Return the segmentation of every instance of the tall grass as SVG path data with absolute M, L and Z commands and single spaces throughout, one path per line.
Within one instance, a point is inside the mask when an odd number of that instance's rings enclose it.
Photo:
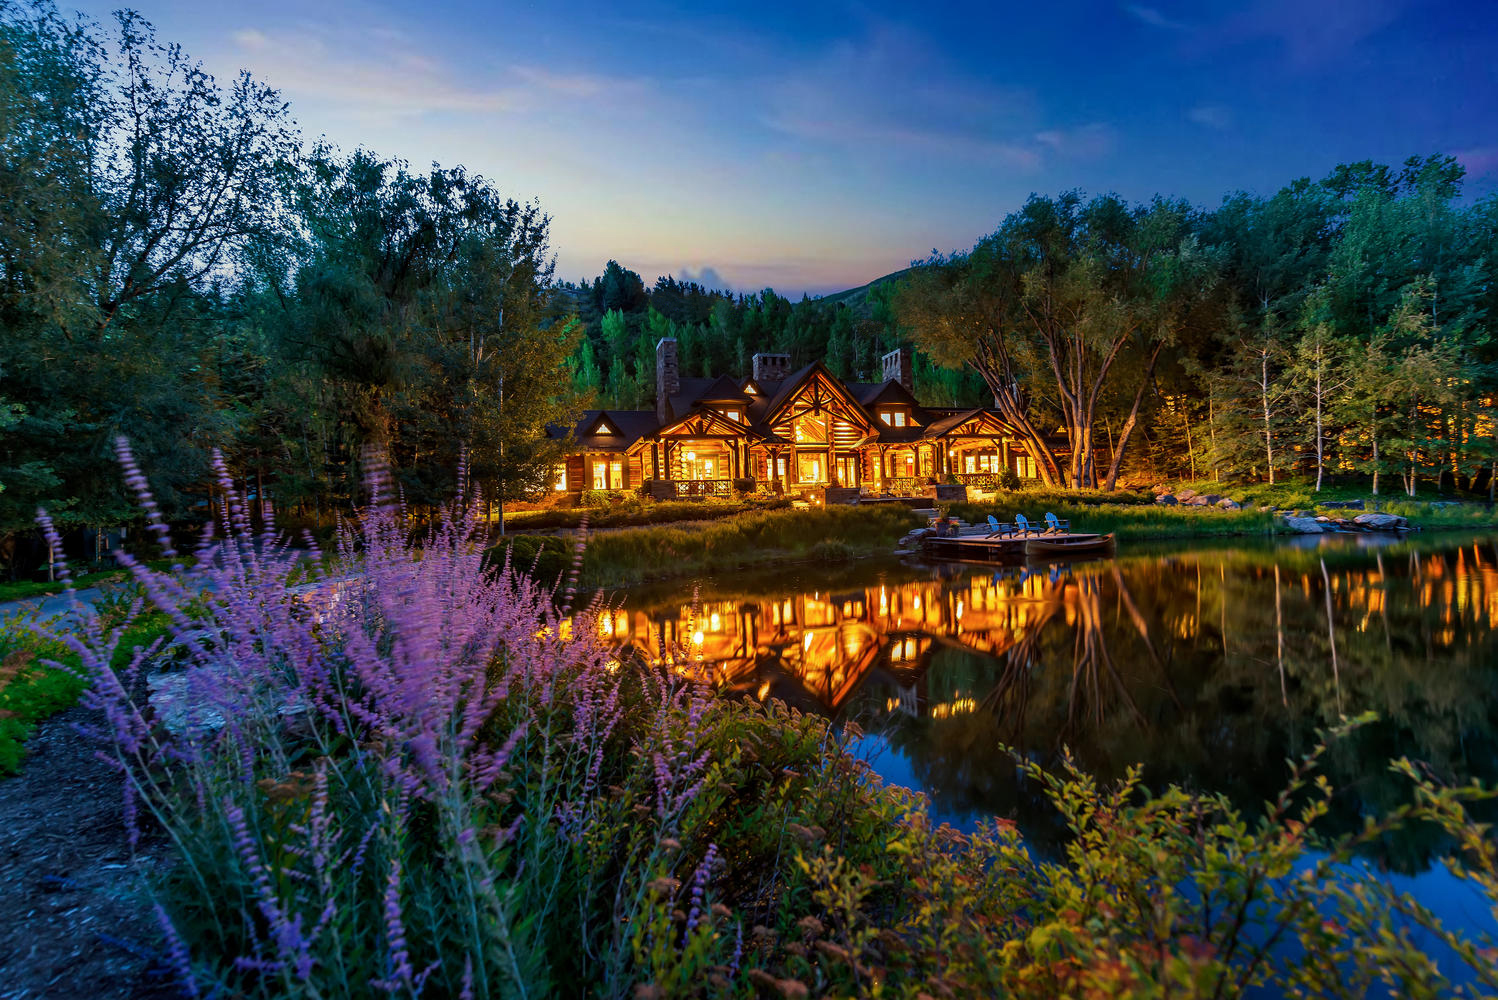
M 578 527 L 586 517 L 591 528 L 606 528 L 666 524 L 682 521 L 715 520 L 745 513 L 790 508 L 792 502 L 788 498 L 765 497 L 690 501 L 649 501 L 632 497 L 632 502 L 602 507 L 521 511 L 506 514 L 504 519 L 507 530 L 539 530 Z
M 1044 506 L 1024 501 L 1009 503 L 1002 499 L 996 504 L 958 504 L 951 507 L 948 513 L 971 523 L 982 523 L 990 514 L 1002 522 L 1014 522 L 1014 514 L 1023 514 L 1033 522 L 1040 522 L 1047 511 L 1071 522 L 1071 530 L 1078 532 L 1112 533 L 1120 540 L 1134 540 L 1217 537 L 1243 535 L 1268 535 L 1278 530 L 1274 515 L 1256 511 L 1150 505 L 1119 506 L 1115 505 L 1081 506 L 1063 503 Z
M 208 543 L 207 630 L 188 614 L 180 578 L 134 567 L 188 649 L 186 721 L 171 730 L 138 698 L 144 659 L 117 665 L 118 635 L 87 615 L 83 635 L 69 635 L 135 804 L 163 833 L 178 863 L 157 907 L 170 964 L 186 996 L 307 997 L 825 997 L 1228 997 L 1254 990 L 1287 996 L 1365 997 L 1377 983 L 1399 997 L 1451 996 L 1452 987 L 1407 932 L 1426 927 L 1487 991 L 1498 987 L 1492 940 L 1455 934 L 1350 858 L 1403 823 L 1429 822 L 1453 839 L 1452 871 L 1498 904 L 1498 854 L 1466 804 L 1493 795 L 1483 788 L 1442 789 L 1412 762 L 1394 762 L 1414 801 L 1344 840 L 1323 841 L 1314 832 L 1334 793 L 1317 775 L 1320 747 L 1300 762 L 1289 787 L 1254 824 L 1219 796 L 1146 792 L 1137 768 L 1111 788 L 1066 765 L 1054 775 L 1016 756 L 1016 771 L 1051 803 L 1072 836 L 1059 862 L 1030 851 L 1012 824 L 995 819 L 966 834 L 933 824 L 919 796 L 885 787 L 847 749 L 861 734 L 786 710 L 717 698 L 688 650 L 676 650 L 667 666 L 633 660 L 599 642 L 598 605 L 571 612 L 511 566 L 485 571 L 471 513 L 459 510 L 416 551 L 379 478 L 375 506 L 342 546 L 350 576 L 303 594 L 287 590 L 298 557 L 248 535 L 242 501 L 229 500 L 228 539 Z M 813 527 L 778 527 L 776 537 L 809 543 Z M 824 527 L 865 511 L 822 514 Z
M 162 830 L 178 861 L 157 907 L 171 964 L 185 995 L 260 997 L 622 997 L 1235 996 L 1257 988 L 1271 994 L 1364 997 L 1377 983 L 1402 996 L 1449 996 L 1452 988 L 1406 932 L 1429 927 L 1486 990 L 1498 988 L 1492 941 L 1448 931 L 1350 858 L 1401 823 L 1432 822 L 1458 846 L 1451 869 L 1498 904 L 1498 855 L 1465 804 L 1491 795 L 1480 788 L 1442 789 L 1409 761 L 1392 765 L 1414 791 L 1414 804 L 1334 843 L 1314 833 L 1334 794 L 1316 775 L 1322 748 L 1302 760 L 1288 789 L 1255 824 L 1219 796 L 1146 792 L 1137 769 L 1109 789 L 1067 766 L 1054 775 L 1016 757 L 1022 779 L 1049 800 L 1072 835 L 1061 861 L 1045 861 L 1002 819 L 965 834 L 933 823 L 919 797 L 882 786 L 847 747 L 862 734 L 791 712 L 715 697 L 688 651 L 673 654 L 672 669 L 631 659 L 599 642 L 595 606 L 569 613 L 513 566 L 485 572 L 471 512 L 456 512 L 416 553 L 394 505 L 380 502 L 343 546 L 350 577 L 302 594 L 288 591 L 295 555 L 249 538 L 240 500 L 231 500 L 228 533 L 204 558 L 211 642 L 196 639 L 180 579 L 136 567 L 138 577 L 187 644 L 188 721 L 172 730 L 136 698 L 146 663 L 114 664 L 120 636 L 95 622 L 66 640 L 81 660 L 133 802 Z M 809 541 L 815 531 L 781 526 L 776 537 Z
M 657 526 L 598 534 L 588 539 L 578 582 L 587 587 L 621 587 L 647 580 L 723 571 L 802 560 L 835 561 L 890 551 L 900 536 L 925 522 L 906 508 L 879 506 L 838 506 L 744 514 L 717 523 L 686 527 Z M 525 536 L 509 540 L 491 551 L 496 563 L 508 552 L 515 566 L 534 567 L 542 578 L 559 579 L 570 558 L 571 540 Z

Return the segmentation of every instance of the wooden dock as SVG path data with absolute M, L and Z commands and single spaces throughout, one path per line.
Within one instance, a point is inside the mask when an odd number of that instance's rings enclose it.
M 1104 536 L 1096 533 L 1008 534 L 993 538 L 983 531 L 953 536 L 927 536 L 922 541 L 924 552 L 934 558 L 987 563 L 1020 561 L 1025 559 L 1027 542 L 1042 541 L 1083 546 L 1100 541 Z M 1079 548 L 1077 555 L 1098 555 L 1098 551 Z

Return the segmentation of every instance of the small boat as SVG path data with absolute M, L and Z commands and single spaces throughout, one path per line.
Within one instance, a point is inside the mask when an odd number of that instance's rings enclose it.
M 1025 541 L 1025 556 L 1060 556 L 1093 555 L 1111 553 L 1114 548 L 1114 535 L 1104 535 L 1076 536 L 1057 538 L 1031 538 Z

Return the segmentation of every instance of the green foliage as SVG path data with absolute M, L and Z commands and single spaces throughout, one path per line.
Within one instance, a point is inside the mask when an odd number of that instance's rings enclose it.
M 87 686 L 79 673 L 80 665 L 76 654 L 60 641 L 45 636 L 34 616 L 15 614 L 0 620 L 0 777 L 17 771 L 23 759 L 25 742 L 37 722 L 75 705 Z M 166 616 L 150 612 L 130 622 L 124 630 L 114 661 L 115 668 L 124 668 L 137 648 L 151 645 L 167 633 Z M 123 595 L 110 616 L 123 624 L 132 597 Z
M 894 507 L 830 506 L 810 509 L 772 509 L 755 513 L 743 513 L 705 525 L 644 527 L 602 533 L 589 538 L 583 555 L 580 582 L 587 587 L 618 587 L 656 579 L 796 561 L 841 561 L 859 556 L 889 552 L 900 536 L 922 522 L 908 510 Z M 571 539 L 523 535 L 506 539 L 490 551 L 491 562 L 498 562 L 509 549 L 513 565 L 523 569 L 539 558 L 537 576 L 548 581 L 559 580 L 571 560 Z
M 1051 502 L 1003 497 L 992 504 L 953 504 L 947 513 L 972 523 L 983 523 L 989 514 L 1002 522 L 1013 523 L 1015 514 L 1023 514 L 1034 523 L 1040 523 L 1044 512 L 1055 513 L 1058 518 L 1069 521 L 1073 532 L 1112 533 L 1119 541 L 1271 534 L 1278 530 L 1274 515 L 1250 510 L 1231 510 L 1136 503 L 1132 505 L 1105 503 L 1086 505 L 1067 502 Z
M 782 497 L 758 497 L 746 496 L 686 501 L 641 501 L 636 494 L 630 493 L 625 502 L 599 507 L 512 512 L 505 515 L 506 529 L 531 530 L 578 527 L 586 514 L 590 528 L 608 528 L 638 526 L 686 521 L 713 520 L 759 511 L 788 509 L 793 501 Z

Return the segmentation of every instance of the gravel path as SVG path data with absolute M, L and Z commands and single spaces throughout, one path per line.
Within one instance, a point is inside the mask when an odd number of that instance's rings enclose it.
M 90 715 L 76 707 L 40 724 L 28 742 L 26 758 L 18 775 L 0 780 L 0 971 L 0 1000 L 81 998 L 85 1000 L 152 1000 L 180 995 L 157 959 L 161 938 L 128 848 L 122 818 L 121 779 L 94 755 L 92 742 L 73 728 Z M 135 860 L 147 867 L 163 864 L 164 845 L 145 841 Z

